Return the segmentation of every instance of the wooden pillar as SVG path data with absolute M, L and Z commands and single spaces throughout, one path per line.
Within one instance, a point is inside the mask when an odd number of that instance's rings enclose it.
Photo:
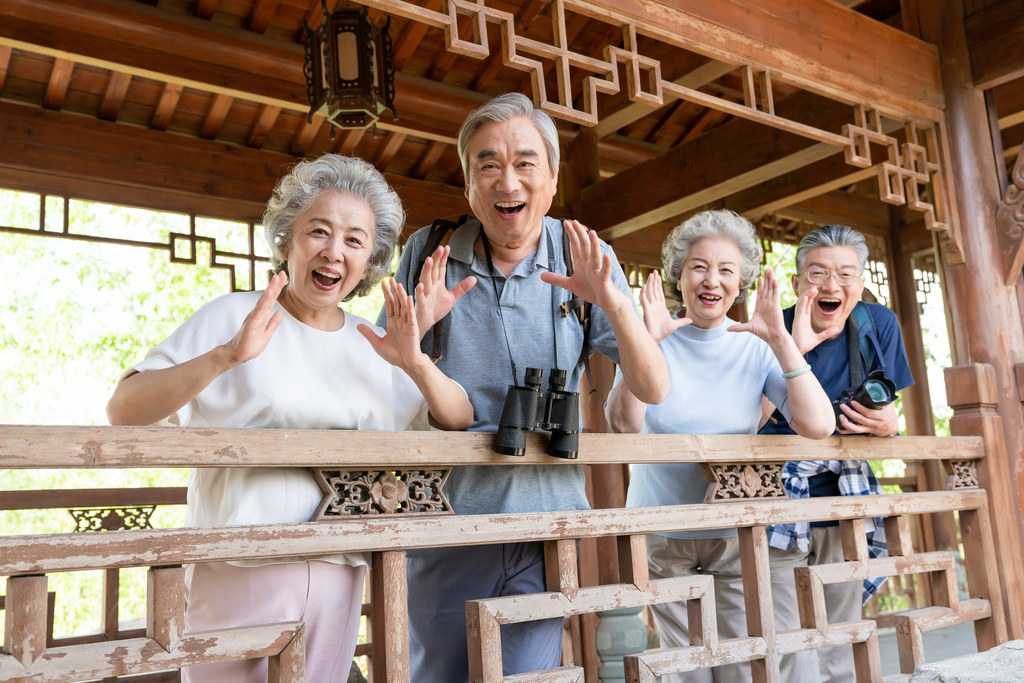
M 955 201 L 961 222 L 964 265 L 943 266 L 953 319 L 954 364 L 986 363 L 994 370 L 993 396 L 1001 421 L 1006 451 L 1005 462 L 992 461 L 993 480 L 1009 487 L 1007 495 L 994 502 L 991 516 L 1012 527 L 1006 531 L 1015 536 L 1014 547 L 1021 547 L 1024 530 L 1020 502 L 1024 489 L 1024 416 L 1014 374 L 1014 364 L 1024 362 L 1024 335 L 1015 287 L 1005 286 L 996 220 L 1000 194 L 984 96 L 973 84 L 963 22 L 964 12 L 962 0 L 904 0 L 904 13 L 912 19 L 906 25 L 919 27 L 921 38 L 938 46 L 946 104 L 944 133 L 948 136 L 949 163 L 956 194 Z M 1022 627 L 1019 620 L 1010 627 L 1016 632 Z
M 372 641 L 374 645 L 374 683 L 410 683 L 408 611 L 406 572 L 406 555 L 404 551 L 385 551 L 372 553 L 372 573 L 371 600 L 373 613 L 372 622 Z
M 955 436 L 981 435 L 985 443 L 986 457 L 977 463 L 978 484 L 987 491 L 990 510 L 1006 511 L 1012 507 L 1013 484 L 1004 475 L 1007 457 L 1002 420 L 996 409 L 999 390 L 994 369 L 989 364 L 972 364 L 945 369 L 946 401 L 955 410 L 950 422 L 951 433 Z M 1017 519 L 1011 514 L 990 514 L 994 531 L 996 563 L 1001 585 L 1007 626 L 1011 639 L 1024 638 L 1024 571 L 1020 539 L 1017 533 Z M 961 513 L 962 534 L 965 519 Z

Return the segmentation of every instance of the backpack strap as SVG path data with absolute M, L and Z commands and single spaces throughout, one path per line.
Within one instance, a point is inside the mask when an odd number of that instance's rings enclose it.
M 857 321 L 859 329 L 859 341 L 860 353 L 869 371 L 870 372 L 880 365 L 875 349 L 870 339 L 867 334 L 868 331 L 872 332 L 877 339 L 878 335 L 874 320 L 867 307 L 863 302 L 858 302 L 855 307 L 853 313 Z
M 471 217 L 468 213 L 451 220 L 455 217 L 440 218 L 434 221 L 417 259 L 417 273 L 422 273 L 423 266 L 427 258 L 439 247 L 447 244 L 455 230 L 468 222 Z M 436 321 L 432 329 L 431 360 L 435 365 L 442 357 L 442 347 L 444 319 Z
M 577 362 L 577 368 L 581 363 L 584 367 L 587 379 L 592 388 L 591 394 L 596 390 L 592 377 L 589 351 L 591 327 L 592 304 L 584 300 L 570 291 L 572 297 L 559 306 L 563 319 L 573 312 L 583 327 L 584 338 L 580 356 Z M 563 228 L 562 245 L 567 277 L 572 277 L 574 270 L 568 233 Z

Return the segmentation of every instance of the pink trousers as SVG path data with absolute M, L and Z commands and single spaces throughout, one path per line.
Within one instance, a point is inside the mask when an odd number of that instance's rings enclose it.
M 239 567 L 224 563 L 208 563 L 191 565 L 186 568 L 186 634 L 235 627 L 301 621 L 305 623 L 306 669 L 305 680 L 311 683 L 346 683 L 358 637 L 365 568 L 315 561 L 275 564 L 252 567 Z M 267 679 L 267 658 L 245 660 L 189 667 L 182 670 L 182 683 L 265 683 Z

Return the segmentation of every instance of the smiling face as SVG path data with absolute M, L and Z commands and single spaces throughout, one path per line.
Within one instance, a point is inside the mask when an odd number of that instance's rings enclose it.
M 328 191 L 321 194 L 308 209 L 297 217 L 284 252 L 288 265 L 289 280 L 282 303 L 298 319 L 309 324 L 309 319 L 325 313 L 333 314 L 342 300 L 353 290 L 364 276 L 373 247 L 373 233 L 374 217 L 368 205 L 360 199 L 335 191 Z
M 730 239 L 718 237 L 706 237 L 691 245 L 677 283 L 686 306 L 686 316 L 692 319 L 695 326 L 704 329 L 711 329 L 721 325 L 740 291 L 741 254 L 738 246 Z
M 811 312 L 811 325 L 814 332 L 819 333 L 833 326 L 839 327 L 839 332 L 844 328 L 847 319 L 861 297 L 864 285 L 857 253 L 850 247 L 819 247 L 808 252 L 804 264 L 803 273 L 792 276 L 792 286 L 798 297 L 812 286 L 808 278 L 808 274 L 827 270 L 830 274 L 828 280 L 817 286 L 818 290 L 813 302 Z M 854 276 L 849 284 L 842 286 L 837 281 L 836 274 L 846 274 Z
M 550 168 L 542 136 L 534 124 L 527 118 L 517 118 L 507 122 L 491 122 L 483 125 L 473 135 L 468 146 L 468 170 L 465 193 L 475 216 L 480 220 L 488 237 L 492 242 L 513 247 L 539 239 L 543 218 L 550 208 L 557 184 L 557 173 Z

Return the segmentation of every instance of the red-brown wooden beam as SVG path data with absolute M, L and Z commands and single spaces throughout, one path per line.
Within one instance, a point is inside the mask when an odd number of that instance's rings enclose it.
M 474 90 L 480 92 L 485 91 L 503 67 L 502 50 L 495 50 L 478 69 L 470 87 Z M 541 12 L 545 4 L 543 0 L 528 0 L 516 14 L 514 24 L 521 33 Z
M 437 55 L 431 68 L 428 74 L 428 78 L 432 80 L 439 81 L 443 80 L 458 58 L 458 53 L 446 51 L 441 51 Z M 469 16 L 459 14 L 458 18 L 457 27 L 457 34 L 461 37 L 466 36 L 473 21 Z
M 421 42 L 426 34 L 428 25 L 418 22 L 409 22 L 402 36 L 396 44 L 394 55 L 396 67 L 398 71 L 402 70 Z M 432 11 L 441 12 L 442 0 L 428 0 L 424 7 Z
M 248 26 L 249 30 L 260 34 L 265 33 L 276 11 L 279 4 L 279 0 L 258 0 L 254 6 L 248 20 Z
M 265 104 L 260 106 L 254 124 L 246 141 L 246 145 L 258 149 L 262 146 L 273 127 L 281 111 L 280 107 Z
M 112 70 L 100 106 L 98 117 L 108 121 L 116 121 L 125 100 L 132 78 L 130 74 Z
M 9 46 L 0 46 L 0 91 L 2 91 L 6 77 L 10 59 L 12 52 L 12 48 Z
M 57 58 L 54 63 L 44 96 L 43 107 L 59 111 L 63 105 L 74 67 L 74 62 L 70 60 Z
M 195 16 L 204 19 L 210 19 L 218 7 L 220 0 L 199 0 L 196 4 L 194 12 Z
M 184 87 L 179 84 L 169 83 L 165 83 L 161 94 L 150 122 L 150 128 L 160 131 L 165 131 L 168 126 L 179 101 Z
M 675 146 L 686 143 L 700 136 L 718 113 L 715 109 L 705 108 L 684 130 L 671 146 Z
M 407 136 L 401 133 L 393 132 L 387 136 L 382 147 L 374 160 L 374 164 L 379 170 L 383 172 L 399 150 Z
M 323 125 L 325 117 L 319 114 L 314 114 L 310 123 L 307 119 L 303 120 L 300 128 L 289 147 L 289 151 L 293 156 L 300 157 L 304 156 Z
M 232 105 L 234 98 L 226 95 L 216 94 L 212 99 L 208 110 L 201 125 L 199 133 L 199 137 L 211 140 L 215 139 Z
M 258 220 L 279 178 L 294 164 L 294 156 L 181 136 L 171 136 L 161 132 L 15 104 L 0 102 L 0 118 L 5 124 L 0 131 L 0 188 L 66 194 L 82 199 L 203 215 L 240 221 Z M 430 224 L 437 217 L 468 212 L 469 208 L 462 189 L 387 173 L 387 180 L 404 201 L 409 228 Z
M 964 23 L 972 75 L 975 87 L 985 90 L 1024 76 L 1024 4 L 1018 0 L 1002 0 L 966 18 Z
M 354 151 L 366 132 L 366 129 L 356 129 L 340 131 L 335 132 L 338 138 L 334 153 L 349 155 L 353 154 Z
M 425 151 L 410 174 L 412 178 L 421 179 L 426 177 L 434 167 L 447 147 L 447 144 L 434 141 L 429 143 Z

